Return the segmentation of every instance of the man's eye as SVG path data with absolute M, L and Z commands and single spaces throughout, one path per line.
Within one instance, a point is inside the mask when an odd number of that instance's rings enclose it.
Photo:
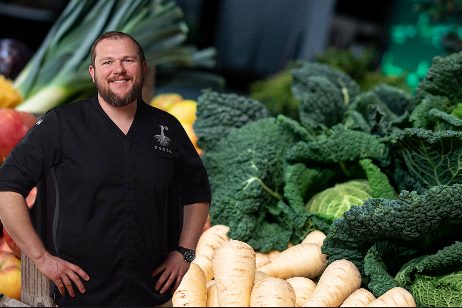
M 125 59 L 124 62 L 130 63 L 135 61 L 132 59 Z
M 102 62 L 102 65 L 107 65 L 111 64 L 111 61 L 106 61 Z

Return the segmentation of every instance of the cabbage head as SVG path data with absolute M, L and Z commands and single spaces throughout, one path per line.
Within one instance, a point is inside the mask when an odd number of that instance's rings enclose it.
M 348 210 L 353 206 L 358 206 L 363 204 L 368 199 L 372 197 L 372 190 L 367 180 L 352 180 L 344 183 L 336 184 L 334 187 L 328 188 L 316 194 L 310 199 L 306 205 L 306 209 L 311 213 L 329 221 L 333 221 L 343 216 L 343 213 Z

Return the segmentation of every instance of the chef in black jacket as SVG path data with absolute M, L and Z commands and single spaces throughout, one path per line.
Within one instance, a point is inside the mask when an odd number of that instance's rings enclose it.
M 40 272 L 55 283 L 55 301 L 60 306 L 90 306 L 99 305 L 122 306 L 153 306 L 167 302 L 187 271 L 207 217 L 211 196 L 206 170 L 180 123 L 170 114 L 142 102 L 141 93 L 146 65 L 142 48 L 131 36 L 120 32 L 107 32 L 98 38 L 93 45 L 89 73 L 98 90 L 97 97 L 54 108 L 43 116 L 15 148 L 0 169 L 0 216 L 4 225 L 22 251 L 31 259 Z M 50 238 L 46 242 L 34 229 L 24 199 L 33 187 L 44 182 L 54 186 L 53 198 L 39 198 L 37 202 L 48 203 L 53 199 Z

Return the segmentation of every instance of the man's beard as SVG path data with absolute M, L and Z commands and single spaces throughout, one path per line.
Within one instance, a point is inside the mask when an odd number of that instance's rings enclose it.
M 132 88 L 127 94 L 122 97 L 117 96 L 108 86 L 99 83 L 99 82 L 95 75 L 95 82 L 98 92 L 105 101 L 111 105 L 115 107 L 123 107 L 128 105 L 134 101 L 141 97 L 144 78 L 143 76 L 135 83 L 134 83 Z

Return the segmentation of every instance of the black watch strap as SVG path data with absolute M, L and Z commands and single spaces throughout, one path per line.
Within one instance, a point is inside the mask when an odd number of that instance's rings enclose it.
M 194 260 L 196 256 L 195 255 L 195 251 L 191 249 L 186 248 L 181 246 L 177 246 L 175 250 L 179 252 L 183 255 L 184 260 L 189 263 L 190 263 Z

